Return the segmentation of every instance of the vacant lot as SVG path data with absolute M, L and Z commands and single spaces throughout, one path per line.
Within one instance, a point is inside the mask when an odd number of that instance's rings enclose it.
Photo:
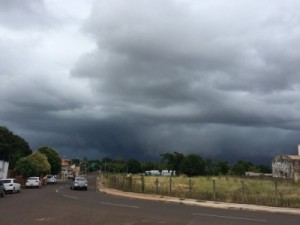
M 228 202 L 232 202 L 253 204 L 290 207 L 300 207 L 300 183 L 295 183 L 288 180 L 279 180 L 259 178 L 255 178 L 229 177 L 225 176 L 219 177 L 195 177 L 191 178 L 185 177 L 165 177 L 143 176 L 137 176 L 130 177 L 120 174 L 102 174 L 101 177 L 102 182 L 108 187 L 120 189 L 126 191 L 140 192 L 160 195 L 164 196 L 169 195 L 181 198 L 192 198 L 202 200 L 212 200 Z

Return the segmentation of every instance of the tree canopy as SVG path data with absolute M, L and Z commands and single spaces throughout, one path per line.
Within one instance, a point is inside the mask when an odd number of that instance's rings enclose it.
M 15 168 L 14 170 L 17 175 L 23 175 L 24 177 L 37 176 L 39 175 L 39 169 L 36 161 L 28 157 L 23 157 L 18 160 L 15 166 Z
M 135 173 L 140 173 L 141 171 L 141 164 L 138 160 L 134 159 L 131 159 L 127 161 L 127 172 L 130 173 L 137 174 Z
M 183 158 L 181 165 L 181 172 L 189 176 L 192 176 L 205 175 L 205 161 L 199 155 L 193 154 L 189 154 Z
M 51 174 L 55 174 L 54 175 L 58 174 L 61 170 L 61 158 L 60 158 L 58 153 L 53 149 L 47 146 L 46 146 L 39 148 L 38 151 L 46 156 L 49 163 L 51 167 Z
M 35 152 L 28 156 L 28 157 L 36 163 L 38 168 L 38 172 L 41 177 L 42 174 L 42 176 L 47 174 L 50 173 L 51 169 L 51 167 L 48 161 L 46 156 L 43 154 L 39 152 Z
M 24 139 L 17 135 L 13 134 L 10 130 L 5 127 L 0 126 L 0 153 L 5 153 L 9 155 L 9 168 L 11 169 L 15 167 L 16 163 L 20 158 L 25 157 L 31 154 L 32 150 L 30 149 L 29 145 Z

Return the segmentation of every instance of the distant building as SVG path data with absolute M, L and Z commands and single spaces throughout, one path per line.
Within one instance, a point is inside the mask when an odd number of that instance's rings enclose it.
M 0 152 L 0 179 L 6 179 L 8 174 L 9 162 L 9 156 L 7 152 Z
M 60 178 L 64 180 L 66 180 L 68 178 L 69 168 L 70 161 L 67 159 L 61 159 L 61 169 Z
M 162 170 L 161 175 L 164 176 L 176 176 L 176 171 L 174 170 Z
M 277 178 L 281 178 L 292 179 L 295 181 L 299 181 L 300 179 L 300 145 L 298 145 L 298 155 L 278 155 L 273 158 L 272 163 L 272 171 L 273 177 Z
M 148 175 L 157 176 L 161 175 L 160 171 L 158 170 L 152 170 L 148 171 L 145 171 L 145 174 Z
M 271 177 L 274 175 L 270 173 L 259 173 L 253 172 L 249 171 L 251 172 L 245 172 L 245 176 L 254 177 Z

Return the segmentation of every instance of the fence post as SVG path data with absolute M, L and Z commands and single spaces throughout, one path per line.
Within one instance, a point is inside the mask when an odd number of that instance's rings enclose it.
M 216 198 L 216 186 L 215 179 L 213 179 L 213 199 L 215 202 Z
M 145 180 L 143 175 L 142 174 L 141 179 L 142 187 L 141 185 L 142 193 L 146 192 L 145 191 Z
M 277 180 L 275 180 L 275 205 L 278 206 L 279 205 L 278 198 L 278 189 Z
M 123 184 L 122 183 L 123 189 L 124 191 L 125 189 L 125 176 L 121 177 L 123 178 L 122 182 Z
M 132 191 L 132 176 L 130 176 L 128 177 L 129 185 L 129 191 Z
M 245 185 L 243 179 L 242 181 L 242 198 L 243 204 L 245 201 Z
M 170 175 L 169 184 L 169 195 L 172 195 L 172 178 Z
M 158 193 L 158 187 L 159 181 L 158 183 L 158 179 L 157 177 L 155 182 L 156 188 L 156 196 Z
M 189 196 L 191 197 L 192 186 L 192 182 L 190 177 L 189 182 Z

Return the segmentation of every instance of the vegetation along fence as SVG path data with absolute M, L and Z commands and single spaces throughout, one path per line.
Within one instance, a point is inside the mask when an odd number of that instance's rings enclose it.
M 251 204 L 286 207 L 293 207 L 300 208 L 300 183 L 296 183 L 288 180 L 279 180 L 258 178 L 254 179 L 252 178 L 230 177 L 225 176 L 215 177 L 195 177 L 191 178 L 185 177 L 139 176 L 141 175 L 128 176 L 121 174 L 101 174 L 100 177 L 102 184 L 106 187 L 132 192 L 154 194 L 164 196 L 174 196 L 182 199 L 189 198 L 198 199 L 199 201 L 204 200 L 230 202 Z

